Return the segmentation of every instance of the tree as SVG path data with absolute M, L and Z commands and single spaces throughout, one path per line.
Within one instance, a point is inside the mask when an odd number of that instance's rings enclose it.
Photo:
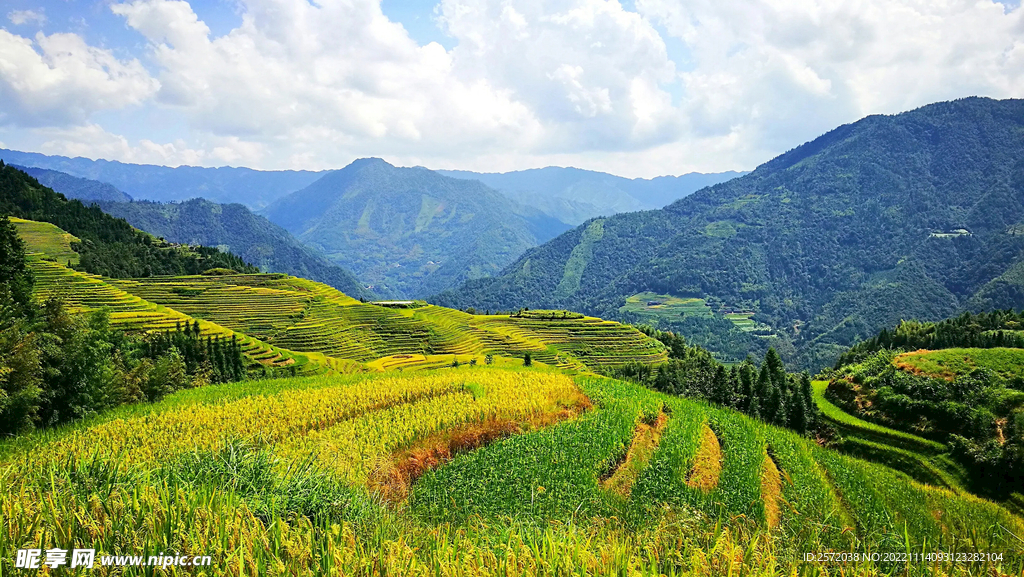
M 33 285 L 33 276 L 27 265 L 26 260 L 24 243 L 18 235 L 17 230 L 6 215 L 0 217 L 0 292 L 5 292 L 10 302 L 6 305 L 13 307 L 12 313 L 19 316 L 27 314 L 29 310 Z
M 792 429 L 802 434 L 808 430 L 808 417 L 805 402 L 802 394 L 794 394 L 789 404 L 788 426 Z
M 814 400 L 811 380 L 809 374 L 805 372 L 800 375 L 799 395 L 805 409 L 806 419 L 806 428 L 810 428 L 817 424 L 818 416 L 818 407 Z
M 731 392 L 729 388 L 729 380 L 724 366 L 719 365 L 715 373 L 713 381 L 711 401 L 721 405 L 727 405 L 731 396 Z
M 13 300 L 6 291 L 0 291 L 0 436 L 13 435 L 30 430 L 34 425 L 42 403 L 42 371 L 35 335 L 26 331 L 25 322 L 15 311 Z
M 751 400 L 749 413 L 757 416 L 764 417 L 766 421 L 770 419 L 771 415 L 768 411 L 768 400 L 772 387 L 772 383 L 767 363 L 763 363 L 756 382 L 753 396 Z
M 527 352 L 524 354 L 523 361 L 523 366 L 528 366 L 526 367 L 532 366 L 532 358 L 531 353 Z

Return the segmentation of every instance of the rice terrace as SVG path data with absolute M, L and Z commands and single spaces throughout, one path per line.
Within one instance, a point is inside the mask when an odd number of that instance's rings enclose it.
M 5 0 L 0 17 L 0 577 L 153 577 L 1024 577 L 1024 6 L 1020 0 L 826 2 L 622 0 Z
M 152 403 L 125 405 L 70 424 L 3 442 L 2 559 L 31 542 L 43 550 L 88 548 L 107 553 L 199 551 L 212 556 L 216 574 L 533 575 L 592 574 L 688 575 L 853 571 L 862 574 L 978 571 L 1015 574 L 1024 567 L 1020 544 L 1024 521 L 1010 510 L 949 484 L 838 453 L 796 433 L 704 401 L 681 398 L 603 375 L 630 364 L 665 364 L 669 346 L 633 328 L 560 310 L 481 315 L 419 303 L 396 308 L 363 303 L 319 283 L 279 274 L 233 274 L 115 279 L 80 272 L 63 265 L 70 235 L 51 225 L 19 220 L 13 222 L 25 242 L 37 300 L 59 296 L 77 311 L 108 311 L 110 325 L 141 334 L 173 333 L 195 325 L 201 338 L 235 338 L 252 379 L 180 390 Z M 933 552 L 1001 552 L 968 566 Z M 818 395 L 824 417 L 844 426 L 858 422 Z M 945 452 L 941 445 L 922 440 L 884 450 Z M 872 433 L 900 444 L 903 433 L 865 424 Z

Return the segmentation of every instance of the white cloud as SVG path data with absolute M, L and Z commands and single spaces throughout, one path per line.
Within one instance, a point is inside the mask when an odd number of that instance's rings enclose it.
M 123 136 L 111 133 L 97 124 L 90 123 L 69 128 L 43 128 L 33 131 L 42 140 L 38 148 L 44 153 L 74 157 L 81 156 L 96 159 L 114 159 L 130 163 L 154 164 L 171 166 L 188 165 L 228 164 L 237 165 L 257 165 L 263 158 L 262 145 L 233 138 L 213 138 L 202 142 L 198 149 L 181 140 L 161 144 L 145 138 L 133 144 Z
M 977 94 L 1002 98 L 1024 96 L 1024 11 L 986 0 L 852 0 L 635 0 L 636 13 L 611 0 L 439 0 L 435 19 L 454 42 L 450 51 L 433 42 L 421 47 L 381 12 L 380 0 L 237 0 L 242 23 L 226 34 L 216 36 L 184 0 L 129 0 L 110 7 L 147 40 L 145 59 L 155 78 L 136 59 L 117 58 L 110 50 L 89 46 L 76 34 L 36 35 L 35 40 L 0 31 L 0 125 L 28 131 L 44 128 L 36 141 L 94 156 L 182 163 L 250 165 L 265 168 L 336 168 L 359 156 L 382 156 L 400 164 L 504 170 L 551 164 L 574 165 L 634 176 L 749 168 L 832 128 L 868 114 L 897 112 L 938 100 Z M 165 113 L 182 120 L 164 145 L 146 140 L 145 121 Z M 126 126 L 130 114 L 96 116 L 97 111 L 139 109 L 140 125 Z M 667 31 L 683 49 L 674 63 L 659 30 Z M 117 121 L 133 134 L 132 141 L 114 134 Z M 30 141 L 16 131 L 8 141 Z
M 117 109 L 141 103 L 156 91 L 158 83 L 149 76 L 138 60 L 120 61 L 110 51 L 89 46 L 79 35 L 68 33 L 59 33 L 48 36 L 40 32 L 31 40 L 0 29 L 0 100 L 5 104 L 0 110 L 0 123 L 22 126 L 65 126 L 84 123 L 95 112 L 107 109 Z
M 872 113 L 895 113 L 936 101 L 971 95 L 1004 97 L 1024 96 L 1024 42 L 1022 10 L 1006 11 L 1004 5 L 986 0 L 862 0 L 844 3 L 825 0 L 637 0 L 638 11 L 682 40 L 693 53 L 694 68 L 683 73 L 685 115 L 691 120 L 695 136 L 736 133 L 755 144 L 749 151 L 763 159 L 836 126 Z
M 14 10 L 8 13 L 7 17 L 10 22 L 16 26 L 20 26 L 30 22 L 35 22 L 39 27 L 45 24 L 47 20 L 43 9 L 36 10 Z

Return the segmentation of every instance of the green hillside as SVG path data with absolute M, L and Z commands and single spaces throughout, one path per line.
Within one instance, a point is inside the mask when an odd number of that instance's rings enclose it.
M 383 361 L 372 368 L 385 368 L 452 363 L 460 354 L 467 363 L 470 357 L 522 357 L 528 353 L 538 362 L 558 367 L 595 370 L 634 361 L 657 363 L 667 359 L 664 345 L 631 327 L 601 319 L 576 315 L 548 319 L 534 315 L 475 315 L 418 302 L 410 307 L 394 308 L 364 303 L 321 283 L 282 274 L 230 274 L 114 279 L 70 270 L 56 259 L 67 251 L 67 234 L 50 224 L 19 221 L 15 223 L 26 242 L 30 266 L 36 277 L 35 295 L 40 301 L 55 293 L 80 310 L 110 309 L 112 326 L 135 331 L 161 331 L 199 319 L 205 334 L 242 337 L 247 356 L 270 367 L 296 367 L 301 373 L 332 370 L 351 371 L 356 364 L 397 356 L 421 355 L 433 357 L 424 363 Z
M 423 168 L 397 168 L 379 159 L 361 159 L 268 206 L 262 213 L 302 241 L 323 251 L 332 261 L 351 271 L 380 295 L 419 298 L 457 286 L 466 280 L 496 275 L 524 251 L 565 230 L 566 226 L 548 216 L 536 215 L 476 181 L 448 178 Z
M 32 236 L 26 236 L 29 253 L 29 267 L 35 278 L 34 297 L 40 301 L 52 296 L 62 297 L 75 311 L 88 312 L 104 308 L 110 310 L 110 321 L 113 328 L 133 332 L 166 332 L 200 320 L 201 336 L 228 339 L 236 335 L 242 346 L 243 352 L 250 362 L 250 369 L 263 369 L 314 374 L 333 370 L 344 372 L 360 370 L 358 364 L 329 358 L 315 351 L 299 353 L 269 344 L 251 336 L 165 306 L 159 305 L 119 289 L 110 279 L 73 270 L 53 261 L 50 253 L 37 252 L 39 245 L 34 244 Z M 37 223 L 22 221 L 15 223 L 21 235 L 24 229 L 39 228 Z M 54 227 L 55 234 L 63 233 Z
M 991 328 L 1016 327 L 1021 315 L 1010 310 L 976 315 L 966 314 L 937 323 L 904 323 L 852 348 L 830 374 L 831 380 L 820 385 L 821 401 L 878 426 L 887 427 L 929 439 L 947 446 L 937 453 L 948 453 L 946 469 L 965 480 L 965 486 L 976 492 L 1024 505 L 1024 373 L 1024 350 L 1016 333 Z
M 872 116 L 837 129 L 760 166 L 751 174 L 701 190 L 661 210 L 618 215 L 591 221 L 521 256 L 498 277 L 471 281 L 430 301 L 443 306 L 501 309 L 518 306 L 573 309 L 607 318 L 618 318 L 629 297 L 644 292 L 717 301 L 727 311 L 755 313 L 751 319 L 772 329 L 777 347 L 802 366 L 815 369 L 829 365 L 852 344 L 904 319 L 938 320 L 968 309 L 1024 305 L 1016 281 L 1024 240 L 1017 232 L 1024 214 L 1024 101 L 972 98 L 931 105 L 895 116 Z M 718 323 L 716 334 L 743 330 Z M 735 347 L 741 360 L 745 347 Z
M 35 167 L 14 165 L 15 167 L 36 179 L 39 183 L 60 193 L 69 199 L 76 199 L 88 204 L 95 202 L 128 202 L 132 200 L 131 196 L 104 182 L 77 177 L 58 171 Z
M 275 380 L 184 390 L 156 404 L 130 407 L 45 435 L 31 435 L 0 444 L 0 505 L 11 522 L 1 525 L 0 558 L 8 560 L 28 541 L 47 548 L 94 547 L 98 555 L 137 550 L 210 553 L 213 574 L 478 575 L 546 575 L 901 574 L 1016 574 L 1024 568 L 1024 557 L 1014 536 L 1024 534 L 1024 521 L 989 501 L 919 483 L 891 469 L 834 453 L 796 435 L 725 410 L 608 379 L 569 376 L 548 370 L 474 367 L 436 372 Z M 984 554 L 967 563 L 934 555 L 953 551 Z M 21 466 L 27 455 L 34 455 L 34 467 Z
M 180 203 L 132 202 L 101 202 L 100 206 L 104 212 L 127 221 L 137 228 L 176 243 L 217 247 L 225 251 L 229 251 L 266 272 L 284 273 L 325 283 L 356 298 L 373 298 L 372 294 L 350 273 L 299 242 L 286 231 L 240 204 L 218 204 L 202 199 L 192 199 Z
M 125 221 L 106 214 L 95 205 L 86 206 L 80 200 L 71 200 L 42 185 L 32 177 L 0 160 L 0 215 L 53 224 L 79 239 L 73 249 L 79 254 L 77 263 L 72 263 L 77 270 L 109 277 L 139 277 L 166 274 L 198 274 L 212 268 L 224 268 L 244 272 L 259 272 L 254 268 L 235 255 L 205 246 L 176 245 L 155 238 L 151 235 L 134 228 Z

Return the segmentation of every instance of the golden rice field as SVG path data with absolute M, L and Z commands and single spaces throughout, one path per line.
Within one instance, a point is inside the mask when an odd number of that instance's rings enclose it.
M 106 554 L 211 554 L 213 566 L 196 570 L 170 567 L 157 573 L 224 575 L 843 575 L 911 574 L 1018 575 L 1024 570 L 1023 521 L 997 505 L 975 497 L 921 484 L 895 471 L 834 453 L 798 436 L 730 411 L 604 378 L 571 376 L 550 368 L 514 369 L 464 365 L 444 370 L 251 381 L 180 391 L 156 404 L 127 406 L 72 426 L 0 442 L 0 572 L 9 575 L 17 548 L 94 548 Z M 937 553 L 1001 555 L 969 563 L 933 556 Z M 95 575 L 122 574 L 120 569 L 97 567 Z M 406 484 L 399 492 L 388 484 L 396 479 Z M 134 567 L 123 574 L 155 574 Z

